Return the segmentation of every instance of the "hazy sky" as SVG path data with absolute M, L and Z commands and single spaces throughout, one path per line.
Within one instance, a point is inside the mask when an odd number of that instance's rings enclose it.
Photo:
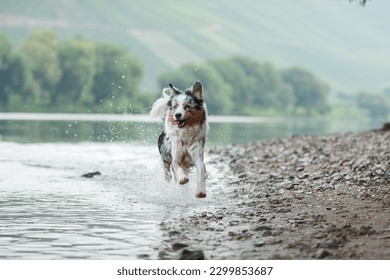
M 45 0 L 1 0 L 0 5 L 0 30 L 8 33 L 17 40 L 21 40 L 34 28 L 54 27 L 64 38 L 80 33 L 88 38 L 113 41 L 117 43 L 127 45 L 132 54 L 139 57 L 145 66 L 145 85 L 155 83 L 157 77 L 160 73 L 186 63 L 201 62 L 211 58 L 223 58 L 236 54 L 249 56 L 263 62 L 268 60 L 280 68 L 291 66 L 300 66 L 312 71 L 331 85 L 334 91 L 342 90 L 348 92 L 355 93 L 361 90 L 380 91 L 390 86 L 390 0 L 371 0 L 363 8 L 356 2 L 351 3 L 347 0 L 279 0 L 265 1 L 245 0 L 235 1 L 219 0 L 209 1 L 174 0 L 112 1 L 86 0 L 81 2 L 76 0 L 49 1 Z

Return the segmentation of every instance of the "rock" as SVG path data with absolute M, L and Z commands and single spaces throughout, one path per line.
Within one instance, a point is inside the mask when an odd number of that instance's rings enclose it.
M 337 241 L 333 240 L 329 240 L 322 243 L 319 243 L 318 246 L 319 248 L 330 249 L 338 249 L 339 247 L 339 243 Z
M 286 213 L 291 212 L 291 209 L 287 208 L 280 208 L 276 210 L 276 213 Z
M 180 260 L 204 260 L 205 258 L 203 251 L 201 250 L 189 251 L 191 250 L 184 249 L 180 257 Z
M 82 175 L 82 177 L 87 178 L 93 178 L 94 176 L 98 176 L 102 174 L 98 171 L 93 172 L 87 173 Z
M 310 175 L 307 173 L 305 173 L 300 175 L 299 174 L 298 179 L 305 179 L 309 178 Z
M 259 242 L 258 242 L 254 244 L 254 247 L 261 247 L 266 244 L 265 243 L 264 241 L 263 241 Z
M 180 234 L 180 232 L 178 231 L 175 230 L 168 232 L 168 235 L 171 236 L 175 236 Z
M 384 123 L 381 130 L 384 131 L 390 131 L 390 122 L 385 122 L 387 123 Z
M 316 252 L 315 257 L 315 258 L 319 259 L 323 259 L 332 255 L 330 252 L 324 249 L 320 249 Z
M 253 229 L 253 231 L 262 231 L 267 230 L 269 231 L 273 229 L 274 228 L 264 225 L 260 225 L 262 226 L 258 226 Z
M 283 187 L 287 190 L 291 190 L 294 189 L 294 184 L 292 183 L 290 183 L 286 185 Z
M 172 249 L 173 251 L 177 251 L 182 249 L 188 247 L 188 245 L 181 243 L 173 243 L 172 245 Z
M 269 230 L 265 230 L 267 231 L 264 231 L 262 235 L 263 237 L 272 236 L 272 232 Z
M 136 256 L 138 257 L 136 258 L 141 259 L 148 259 L 151 257 L 147 254 L 140 254 Z

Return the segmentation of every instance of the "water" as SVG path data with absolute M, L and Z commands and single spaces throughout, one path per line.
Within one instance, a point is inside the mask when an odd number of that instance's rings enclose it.
M 155 143 L 161 128 L 160 124 L 147 122 L 143 119 L 129 120 L 118 119 L 107 122 L 99 118 L 88 120 L 78 117 L 56 115 L 56 120 L 24 120 L 9 116 L 0 121 L 0 230 L 0 259 L 157 259 L 159 249 L 164 241 L 160 222 L 177 217 L 185 217 L 196 211 L 212 207 L 216 203 L 224 200 L 223 193 L 227 189 L 217 177 L 220 172 L 208 165 L 208 171 L 211 175 L 207 185 L 208 198 L 201 200 L 195 198 L 195 177 L 186 187 L 165 183 L 159 163 L 159 156 Z M 302 119 L 240 119 L 214 119 L 210 126 L 209 146 L 244 142 L 303 134 L 318 134 L 326 132 L 355 131 L 379 128 L 382 123 L 368 120 L 347 120 L 336 122 Z M 90 179 L 82 178 L 82 174 L 99 170 L 103 174 Z
M 195 187 L 193 183 L 184 188 L 176 185 L 167 184 L 164 180 L 158 161 L 159 156 L 155 147 L 116 143 L 92 143 L 20 144 L 0 141 L 0 259 L 67 259 L 71 258 L 94 259 L 128 259 L 147 258 L 156 259 L 162 241 L 159 225 L 164 220 L 208 205 L 210 200 L 201 201 L 195 198 Z M 103 174 L 90 179 L 82 178 L 82 174 L 98 170 Z M 210 199 L 214 196 L 210 190 Z
M 140 143 L 153 146 L 162 130 L 162 123 L 151 122 L 147 116 L 116 115 L 89 115 L 67 114 L 0 114 L 0 140 L 24 143 L 60 142 L 125 142 Z M 380 128 L 385 120 L 365 118 L 348 118 L 331 120 L 320 118 L 314 118 L 298 117 L 294 118 L 258 117 L 253 118 L 241 117 L 214 117 L 210 116 L 210 130 L 207 141 L 208 146 L 224 145 L 288 137 L 294 135 L 317 134 L 353 131 L 354 132 Z

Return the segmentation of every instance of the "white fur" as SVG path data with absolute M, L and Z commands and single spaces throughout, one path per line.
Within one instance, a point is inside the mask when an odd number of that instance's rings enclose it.
M 171 178 L 183 185 L 188 182 L 189 165 L 196 167 L 197 177 L 196 197 L 202 198 L 206 196 L 206 192 L 205 183 L 206 173 L 204 161 L 204 146 L 208 130 L 207 115 L 207 108 L 205 103 L 203 103 L 203 109 L 205 113 L 205 121 L 196 125 L 180 127 L 169 122 L 168 117 L 164 117 L 167 114 L 168 108 L 167 104 L 170 98 L 169 94 L 170 90 L 167 88 L 163 90 L 163 96 L 154 103 L 150 113 L 151 117 L 155 118 L 159 117 L 165 119 L 164 125 L 165 139 L 171 143 L 171 148 L 170 152 L 172 160 L 168 175 L 166 172 L 166 178 Z M 186 97 L 179 95 L 177 99 L 178 105 L 174 113 L 178 113 L 182 114 L 182 118 L 185 118 L 185 109 L 182 107 Z
M 168 88 L 164 88 L 162 92 L 162 97 L 155 101 L 155 102 L 152 106 L 152 108 L 150 112 L 150 117 L 154 119 L 159 118 L 164 118 L 165 115 L 167 110 L 168 109 L 167 104 L 170 98 L 169 91 L 169 89 Z
M 179 128 L 176 126 L 172 126 L 169 122 L 167 117 L 165 120 L 165 129 L 166 137 L 170 138 L 172 145 L 172 152 L 171 150 L 172 158 L 171 171 L 175 180 L 181 184 L 188 182 L 188 175 L 189 171 L 181 161 L 189 156 L 188 160 L 195 166 L 197 174 L 197 186 L 196 191 L 197 197 L 202 197 L 206 195 L 205 181 L 206 173 L 204 161 L 204 143 L 208 129 L 207 120 L 202 124 L 190 127 Z

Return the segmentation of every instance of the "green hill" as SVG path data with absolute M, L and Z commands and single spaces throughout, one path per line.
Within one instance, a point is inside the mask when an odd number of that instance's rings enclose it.
M 241 54 L 265 61 L 274 62 L 279 68 L 295 65 L 305 67 L 332 84 L 333 88 L 347 91 L 370 90 L 381 90 L 390 84 L 390 38 L 388 34 L 390 1 L 371 1 L 363 8 L 346 0 L 334 1 L 325 0 L 269 1 L 231 1 L 147 0 L 139 1 L 117 0 L 106 1 L 98 0 L 2 0 L 0 4 L 0 30 L 10 36 L 17 42 L 27 37 L 33 29 L 49 28 L 54 29 L 64 38 L 80 34 L 89 39 L 115 42 L 128 46 L 130 52 L 141 59 L 145 66 L 145 78 L 143 84 L 146 89 L 154 89 L 156 85 L 156 77 L 162 72 L 188 62 L 201 62 L 208 59 L 221 58 L 235 54 Z

